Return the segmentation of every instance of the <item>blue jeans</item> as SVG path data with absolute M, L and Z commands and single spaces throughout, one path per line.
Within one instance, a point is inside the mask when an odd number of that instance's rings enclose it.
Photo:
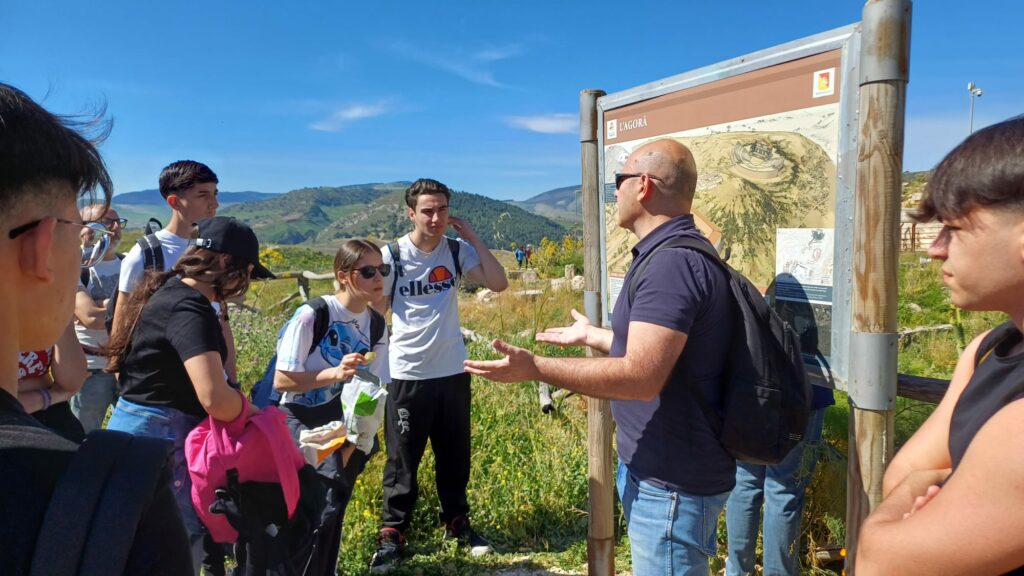
M 117 381 L 114 375 L 100 370 L 90 370 L 90 376 L 86 379 L 78 393 L 73 396 L 70 401 L 71 410 L 81 423 L 85 433 L 101 428 L 109 406 L 113 406 L 117 400 Z
M 672 491 L 639 479 L 630 473 L 626 465 L 620 462 L 617 477 L 618 494 L 623 506 L 631 548 L 633 576 L 708 576 L 710 557 L 716 554 L 717 521 L 729 493 L 708 496 L 694 495 L 679 491 Z
M 195 574 L 200 574 L 200 564 L 203 557 L 203 537 L 205 529 L 195 512 L 191 499 L 191 484 L 185 456 L 185 440 L 189 432 L 198 425 L 201 419 L 172 408 L 161 406 L 141 405 L 119 398 L 106 428 L 113 430 L 117 430 L 140 436 L 169 439 L 174 442 L 173 459 L 173 483 L 172 488 L 188 534 Z
M 726 504 L 728 540 L 727 576 L 753 575 L 755 571 L 755 551 L 761 520 L 761 511 L 763 503 L 763 576 L 800 575 L 800 547 L 801 521 L 805 491 L 813 476 L 822 430 L 825 408 L 811 411 L 803 441 L 780 463 L 773 465 L 756 465 L 737 461 L 736 485 Z

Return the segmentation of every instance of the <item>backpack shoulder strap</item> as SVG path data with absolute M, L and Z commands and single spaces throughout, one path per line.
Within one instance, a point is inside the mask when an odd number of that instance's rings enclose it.
M 80 274 L 80 278 L 81 282 L 84 287 L 88 287 L 91 277 L 91 268 L 82 267 Z
M 149 270 L 163 271 L 164 267 L 164 259 L 162 247 L 158 237 L 154 233 L 143 236 L 138 239 L 137 243 L 143 251 L 144 265 L 144 269 Z
M 328 303 L 324 297 L 317 297 L 306 302 L 314 311 L 313 339 L 311 345 L 309 353 L 311 353 L 319 347 L 320 342 L 326 334 L 330 324 L 330 312 Z
M 386 328 L 386 324 L 383 315 L 371 307 L 369 307 L 370 315 L 370 351 L 380 342 Z
M 33 556 L 31 575 L 68 574 L 98 575 L 123 573 L 135 536 L 135 530 L 158 485 L 171 451 L 171 443 L 165 440 L 132 436 L 122 432 L 99 430 L 90 433 L 76 453 L 62 477 L 58 481 L 44 517 Z
M 455 269 L 455 276 L 460 279 L 462 274 L 461 264 L 459 259 L 460 249 L 460 245 L 457 239 L 446 237 L 450 251 L 452 255 Z
M 400 250 L 398 240 L 386 244 L 392 258 L 393 274 L 391 292 L 389 296 L 389 304 L 393 309 L 393 304 L 399 276 L 404 276 L 404 272 L 400 260 Z
M 668 239 L 657 246 L 639 263 L 631 278 L 627 291 L 628 301 L 632 306 L 639 281 L 649 262 L 658 251 L 669 248 L 688 248 L 703 254 L 709 259 L 717 263 L 719 267 L 728 272 L 727 265 L 708 242 L 690 236 L 682 236 Z

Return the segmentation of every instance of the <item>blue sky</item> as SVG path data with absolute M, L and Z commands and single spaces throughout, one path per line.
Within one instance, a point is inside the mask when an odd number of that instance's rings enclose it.
M 0 0 L 0 79 L 22 89 L 54 111 L 75 114 L 103 101 L 116 123 L 103 150 L 119 192 L 155 187 L 162 166 L 187 157 L 208 163 L 220 176 L 222 190 L 283 192 L 300 187 L 435 178 L 459 189 L 503 199 L 524 199 L 545 190 L 579 183 L 578 96 L 581 89 L 598 88 L 611 93 L 858 21 L 864 2 L 852 0 L 695 2 L 681 0 L 613 2 L 525 1 L 331 2 L 69 2 Z M 1007 0 L 919 0 L 914 6 L 904 168 L 910 170 L 929 169 L 967 133 L 969 101 L 965 84 L 972 80 L 985 90 L 975 107 L 975 128 L 1024 112 L 1024 64 L 1019 42 L 1024 3 Z

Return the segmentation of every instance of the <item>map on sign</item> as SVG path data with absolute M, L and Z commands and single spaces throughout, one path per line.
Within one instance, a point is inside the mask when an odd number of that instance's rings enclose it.
M 838 130 L 838 103 L 820 106 L 663 135 L 675 139 L 688 147 L 694 154 L 698 170 L 698 183 L 693 209 L 698 226 L 722 251 L 729 250 L 730 264 L 754 281 L 763 292 L 776 277 L 776 230 L 784 229 L 832 229 L 834 225 L 835 194 Z M 609 276 L 624 275 L 631 261 L 630 249 L 636 242 L 635 236 L 618 226 L 616 207 L 614 203 L 614 173 L 621 171 L 630 152 L 653 138 L 608 145 L 605 152 L 606 204 L 606 250 Z

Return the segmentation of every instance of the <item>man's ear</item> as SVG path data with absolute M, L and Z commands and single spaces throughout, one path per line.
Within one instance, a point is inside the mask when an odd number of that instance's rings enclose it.
M 175 210 L 179 209 L 179 197 L 175 194 L 170 194 L 167 198 L 167 202 L 170 207 Z
M 56 219 L 51 216 L 42 220 L 39 224 L 20 236 L 20 245 L 19 262 L 22 272 L 43 281 L 52 280 L 53 272 L 50 261 L 55 237 Z
M 408 217 L 411 221 L 415 219 L 415 210 L 407 207 L 407 213 Z

